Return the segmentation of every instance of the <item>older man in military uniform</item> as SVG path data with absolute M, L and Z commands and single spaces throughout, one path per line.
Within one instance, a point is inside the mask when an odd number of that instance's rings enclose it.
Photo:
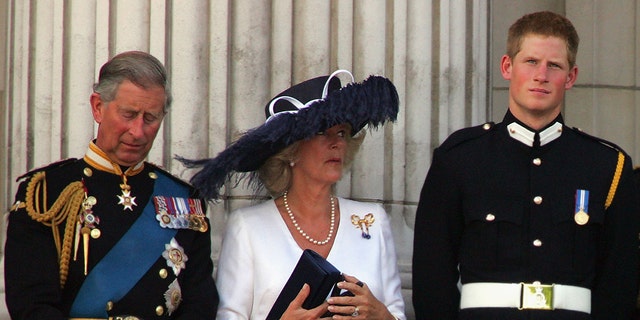
M 150 149 L 171 101 L 165 69 L 157 59 L 146 53 L 134 51 L 119 54 L 102 66 L 90 100 L 94 119 L 99 125 L 96 139 L 91 142 L 83 158 L 62 161 L 25 174 L 9 217 L 6 247 L 5 273 L 7 306 L 13 319 L 214 319 L 219 297 L 212 276 L 213 264 L 210 257 L 210 235 L 204 205 L 190 186 L 157 167 L 144 161 Z
M 413 302 L 418 319 L 629 319 L 633 311 L 637 292 L 639 215 L 630 157 L 616 146 L 566 126 L 561 115 L 564 93 L 574 85 L 577 75 L 575 61 L 578 45 L 578 34 L 568 19 L 552 12 L 539 12 L 524 16 L 510 27 L 506 55 L 502 56 L 501 69 L 503 77 L 510 81 L 508 110 L 502 122 L 464 129 L 453 134 L 436 150 L 421 195 L 416 217 L 413 262 Z

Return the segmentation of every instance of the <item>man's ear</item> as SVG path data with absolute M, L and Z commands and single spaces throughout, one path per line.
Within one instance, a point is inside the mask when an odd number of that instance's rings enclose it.
M 94 119 L 98 124 L 101 123 L 103 116 L 104 109 L 106 106 L 102 100 L 100 94 L 93 92 L 90 97 L 90 101 L 92 112 Z
M 502 76 L 506 80 L 511 80 L 512 62 L 511 58 L 507 55 L 503 55 L 501 61 L 500 67 Z
M 577 80 L 578 70 L 578 68 L 575 64 L 571 69 L 567 76 L 567 79 L 565 83 L 565 89 L 567 90 L 573 87 L 573 86 Z

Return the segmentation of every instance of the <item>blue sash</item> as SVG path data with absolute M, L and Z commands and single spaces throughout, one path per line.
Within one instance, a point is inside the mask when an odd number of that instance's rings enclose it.
M 141 215 L 119 241 L 91 271 L 83 283 L 75 299 L 70 312 L 70 317 L 98 317 L 107 318 L 106 305 L 108 301 L 116 302 L 126 295 L 139 280 L 151 267 L 161 255 L 165 248 L 165 244 L 170 242 L 178 230 L 161 227 L 155 217 L 155 209 L 153 197 L 157 195 L 169 195 L 177 197 L 189 197 L 188 190 L 160 172 L 156 172 L 158 177 L 155 182 L 153 193 Z

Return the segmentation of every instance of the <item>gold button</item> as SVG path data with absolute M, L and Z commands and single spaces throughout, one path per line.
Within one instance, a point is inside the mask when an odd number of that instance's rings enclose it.
M 483 129 L 485 130 L 489 130 L 491 128 L 491 124 L 490 123 L 486 123 L 483 125 Z
M 487 222 L 488 221 L 493 221 L 495 220 L 495 216 L 492 214 L 487 214 L 485 218 Z
M 535 204 L 539 204 L 538 205 L 542 203 L 543 199 L 541 196 L 535 196 L 533 200 Z
M 532 163 L 537 166 L 540 166 L 542 162 L 540 158 L 536 158 L 534 159 L 533 159 Z
M 85 176 L 90 177 L 92 176 L 92 170 L 89 168 L 87 167 L 83 169 L 83 172 Z
M 113 303 L 112 301 L 108 301 L 106 305 L 106 311 L 111 311 L 113 308 Z
M 159 316 L 163 315 L 164 311 L 164 310 L 163 306 L 157 306 L 155 312 L 156 310 L 156 314 Z
M 168 275 L 167 269 L 163 268 L 159 270 L 159 276 L 163 279 L 165 279 Z
M 536 247 L 541 247 L 542 245 L 542 241 L 538 239 L 536 239 L 533 241 L 533 245 Z
M 149 174 L 148 174 L 150 178 L 155 180 L 156 179 L 158 178 L 157 174 L 154 172 L 149 172 Z

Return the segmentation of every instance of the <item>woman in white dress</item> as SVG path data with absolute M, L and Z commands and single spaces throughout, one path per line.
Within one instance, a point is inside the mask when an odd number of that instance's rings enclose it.
M 336 74 L 344 71 L 338 71 L 332 75 L 311 79 L 289 88 L 274 98 L 266 107 L 267 123 L 249 131 L 213 159 L 193 160 L 179 159 L 189 167 L 204 166 L 190 181 L 208 198 L 219 198 L 219 188 L 236 172 L 249 173 L 248 181 L 256 188 L 265 188 L 273 198 L 260 204 L 234 211 L 230 214 L 222 245 L 216 277 L 220 298 L 218 319 L 266 319 L 305 248 L 318 253 L 343 273 L 345 281 L 338 282 L 338 288 L 351 292 L 352 296 L 332 296 L 317 307 L 307 310 L 301 306 L 313 288 L 305 284 L 279 319 L 319 319 L 335 315 L 334 319 L 405 319 L 403 301 L 394 245 L 388 218 L 381 205 L 348 200 L 334 195 L 335 185 L 351 162 L 364 137 L 364 127 L 379 127 L 386 121 L 394 121 L 398 111 L 398 97 L 394 85 L 386 78 L 373 76 L 362 82 L 342 87 Z

